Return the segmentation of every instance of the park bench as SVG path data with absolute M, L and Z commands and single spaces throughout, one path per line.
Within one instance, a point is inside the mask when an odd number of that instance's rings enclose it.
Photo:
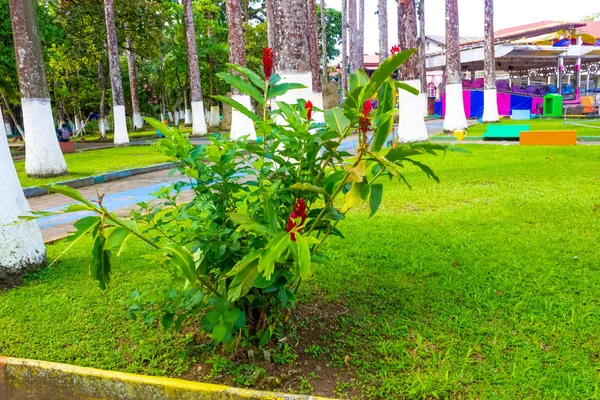
M 486 132 L 482 136 L 484 140 L 518 140 L 520 136 L 521 132 L 530 131 L 530 125 L 499 125 L 489 125 Z
M 537 145 L 560 146 L 577 145 L 577 132 L 574 130 L 560 130 L 554 131 L 548 130 L 546 131 L 523 131 L 520 137 L 520 145 Z

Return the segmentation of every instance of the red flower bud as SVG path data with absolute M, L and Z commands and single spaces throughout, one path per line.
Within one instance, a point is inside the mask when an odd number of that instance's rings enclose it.
M 371 100 L 367 100 L 364 104 L 363 108 L 362 115 L 359 120 L 359 128 L 362 133 L 365 134 L 368 130 L 371 124 L 369 118 L 369 116 L 372 110 L 373 105 Z
M 308 110 L 307 118 L 310 122 L 312 116 L 313 108 L 313 104 L 310 100 L 308 101 L 307 101 L 304 108 Z
M 294 207 L 293 211 L 290 215 L 286 227 L 286 231 L 290 233 L 290 237 L 293 242 L 296 242 L 296 236 L 294 230 L 298 225 L 296 220 L 301 219 L 299 226 L 303 226 L 305 221 L 307 217 L 307 210 L 305 201 L 303 199 L 299 199 Z M 297 231 L 301 232 L 302 228 Z
M 390 49 L 390 53 L 393 55 L 394 55 L 400 52 L 400 50 L 401 50 L 399 45 L 395 45 Z
M 263 66 L 265 77 L 266 80 L 269 81 L 272 74 L 273 68 L 273 49 L 271 48 L 264 48 L 263 51 Z

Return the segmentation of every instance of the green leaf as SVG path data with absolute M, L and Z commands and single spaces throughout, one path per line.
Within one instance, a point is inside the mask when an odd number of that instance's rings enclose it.
M 346 212 L 353 207 L 360 203 L 362 199 L 361 195 L 362 189 L 365 184 L 363 180 L 363 182 L 353 182 L 351 188 L 348 192 L 345 197 L 344 203 L 340 211 L 342 214 Z
M 371 212 L 370 217 L 372 217 L 377 211 L 381 203 L 382 199 L 383 189 L 383 184 L 376 183 L 371 185 L 370 196 L 369 200 Z
M 347 128 L 351 121 L 344 115 L 342 111 L 339 107 L 335 107 L 326 111 L 324 117 L 326 125 L 329 129 L 341 135 L 345 132 Z
M 267 224 L 271 232 L 276 232 L 278 227 L 277 226 L 277 215 L 273 203 L 270 198 L 266 197 L 263 202 L 264 206 L 264 213 L 265 221 Z
M 385 158 L 391 162 L 395 162 L 397 161 L 406 159 L 408 157 L 415 155 L 423 154 L 423 151 L 419 150 L 419 149 L 408 146 L 404 146 L 395 148 L 388 153 Z
M 173 262 L 182 272 L 188 281 L 192 283 L 196 281 L 197 277 L 195 273 L 195 263 L 192 255 L 187 248 L 180 245 L 173 243 L 171 243 L 164 246 L 160 249 L 161 252 L 169 257 Z
M 248 232 L 254 232 L 263 235 L 268 235 L 270 232 L 269 228 L 257 222 L 248 216 L 244 214 L 238 213 L 228 213 L 227 215 L 233 223 L 238 225 L 244 230 Z
M 324 264 L 331 264 L 331 259 L 328 257 L 322 254 L 318 253 L 311 255 L 311 261 L 315 263 Z
M 242 271 L 262 254 L 262 250 L 258 249 L 248 254 L 234 266 L 234 268 L 227 273 L 226 276 L 229 277 L 236 275 Z
M 395 82 L 396 89 L 401 89 L 406 91 L 414 95 L 419 95 L 419 90 L 410 85 L 407 84 L 403 82 Z
M 390 77 L 383 84 L 378 94 L 378 105 L 377 116 L 380 117 L 384 114 L 393 110 L 395 106 L 396 98 L 396 90 Z M 371 148 L 373 151 L 377 152 L 381 150 L 393 129 L 394 121 L 393 117 L 386 120 L 379 121 L 373 140 Z
M 217 344 L 222 342 L 224 343 L 228 343 L 231 339 L 232 335 L 232 331 L 231 328 L 230 328 L 225 325 L 221 323 L 215 326 L 212 332 L 212 335 L 214 340 Z
M 255 122 L 261 122 L 260 118 L 255 114 L 247 108 L 240 103 L 233 99 L 225 96 L 212 96 L 212 98 L 216 100 L 229 105 Z
M 75 200 L 85 204 L 95 210 L 97 210 L 96 206 L 90 201 L 86 198 L 78 191 L 74 189 L 67 186 L 52 184 L 54 185 L 44 185 L 40 187 L 47 190 L 50 192 L 61 194 Z
M 117 249 L 117 255 L 118 257 L 121 253 L 127 240 L 131 237 L 132 233 L 128 228 L 118 227 L 112 231 L 107 240 L 105 246 L 106 249 L 112 250 Z
M 327 197 L 328 193 L 322 188 L 308 183 L 300 182 L 299 182 L 294 184 L 289 187 L 290 190 L 299 191 L 305 191 L 326 195 Z
M 105 290 L 107 284 L 110 280 L 111 265 L 110 262 L 110 252 L 104 248 L 105 240 L 104 236 L 98 234 L 94 240 L 92 251 L 92 259 L 90 265 L 90 276 L 99 282 L 99 287 L 103 290 Z
M 220 72 L 222 73 L 217 73 L 217 76 L 224 80 L 226 83 L 231 85 L 238 89 L 239 91 L 252 97 L 255 101 L 261 105 L 265 105 L 265 100 L 263 96 L 258 89 L 249 82 L 238 76 L 228 73 Z
M 290 235 L 287 231 L 282 231 L 270 240 L 260 257 L 258 265 L 258 269 L 268 281 L 274 270 L 276 261 L 288 247 L 290 242 Z
M 174 129 L 164 124 L 164 123 L 153 118 L 148 117 L 144 117 L 144 120 L 156 130 L 163 134 L 164 136 L 168 138 L 172 138 L 176 133 Z
M 74 241 L 78 239 L 85 234 L 97 230 L 100 225 L 101 221 L 100 217 L 93 216 L 89 216 L 76 221 L 73 225 L 76 229 L 76 231 L 69 234 L 68 241 Z
M 233 69 L 247 77 L 256 87 L 264 91 L 266 87 L 266 80 L 251 70 L 243 66 L 232 64 L 231 67 Z
M 174 318 L 174 314 L 172 313 L 166 313 L 163 317 L 161 321 L 161 325 L 162 325 L 164 329 L 168 329 L 172 326 Z
M 304 89 L 307 87 L 301 84 L 295 83 L 284 83 L 273 86 L 271 86 L 268 91 L 267 98 L 269 99 L 286 94 L 288 91 L 296 89 Z
M 370 81 L 373 86 L 373 93 L 378 91 L 379 89 L 388 78 L 390 78 L 393 73 L 413 55 L 417 51 L 414 49 L 409 49 L 396 54 L 391 56 L 382 63 L 372 75 Z M 371 96 L 367 94 L 367 98 Z
M 238 270 L 234 277 L 234 278 L 229 287 L 228 295 L 229 301 L 233 302 L 246 295 L 252 287 L 253 282 L 255 281 L 258 275 L 258 267 L 256 262 L 254 262 L 257 257 L 242 270 Z
M 300 234 L 296 235 L 298 254 L 298 258 L 297 260 L 299 268 L 300 276 L 303 279 L 307 279 L 311 274 L 311 256 L 309 246 L 307 240 Z
M 349 79 L 349 92 L 353 92 L 356 89 L 365 85 L 369 82 L 369 78 L 367 74 L 362 70 L 358 70 L 350 74 Z

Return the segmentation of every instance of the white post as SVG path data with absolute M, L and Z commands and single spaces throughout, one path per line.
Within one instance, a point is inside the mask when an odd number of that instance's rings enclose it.
M 20 185 L 8 145 L 6 135 L 0 135 L 0 142 L 0 186 L 3 190 L 0 190 L 0 286 L 9 286 L 17 282 L 21 275 L 43 264 L 45 260 L 45 248 L 40 230 L 36 221 L 17 223 L 20 216 L 29 215 L 30 208 Z

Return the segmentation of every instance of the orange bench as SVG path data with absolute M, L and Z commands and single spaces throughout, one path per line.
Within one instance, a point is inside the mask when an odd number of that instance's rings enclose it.
M 525 131 L 520 133 L 520 145 L 539 145 L 560 146 L 577 145 L 577 132 L 574 130 L 558 130 L 556 131 Z
M 71 141 L 67 142 L 59 142 L 59 145 L 61 150 L 63 154 L 67 154 L 74 153 L 76 152 L 75 143 L 74 141 Z

